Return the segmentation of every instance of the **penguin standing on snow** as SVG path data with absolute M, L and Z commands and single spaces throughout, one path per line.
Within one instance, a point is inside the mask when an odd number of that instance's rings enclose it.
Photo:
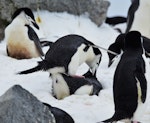
M 65 73 L 72 76 L 75 75 L 78 68 L 81 64 L 85 62 L 90 68 L 91 71 L 93 75 L 96 75 L 96 72 L 101 60 L 101 57 L 102 55 L 99 49 L 94 47 L 95 45 L 91 42 L 87 40 L 83 37 L 78 35 L 68 35 L 59 39 L 54 43 L 53 44 L 46 54 L 45 57 L 45 59 L 43 61 L 39 62 L 38 66 L 28 70 L 20 72 L 20 74 L 26 74 L 41 70 L 47 71 L 51 74 L 58 73 Z
M 98 78 L 94 77 L 90 71 L 89 71 L 81 77 L 75 77 L 69 76 L 65 74 L 61 73 L 57 73 L 53 74 L 50 75 L 52 79 L 52 86 L 53 96 L 57 98 L 58 99 L 62 99 L 68 96 L 73 94 L 80 95 L 88 94 L 89 95 L 98 95 L 101 89 L 102 89 L 102 85 L 101 84 L 97 79 Z
M 137 120 L 133 118 L 139 114 L 141 114 L 138 116 L 141 116 L 143 112 L 142 107 L 144 107 L 147 93 L 147 81 L 145 77 L 145 62 L 142 56 L 143 54 L 143 50 L 141 34 L 139 32 L 135 31 L 128 32 L 125 38 L 125 45 L 123 54 L 121 57 L 121 59 L 117 67 L 114 75 L 113 92 L 115 108 L 115 112 L 113 116 L 109 119 L 102 122 L 110 123 L 124 120 L 128 121 L 133 120 Z
M 140 0 L 134 0 L 130 1 L 132 2 L 129 8 L 127 18 L 127 25 L 125 33 L 129 32 L 134 22 L 132 22 L 136 19 L 135 14 L 138 9 L 140 5 Z
M 142 35 L 148 38 L 150 38 L 150 30 L 149 32 L 150 28 L 149 24 L 150 20 L 150 1 L 148 0 L 132 0 L 132 3 L 128 11 L 127 22 L 127 27 L 125 33 L 130 32 L 128 31 L 136 30 L 140 32 L 141 32 Z
M 43 56 L 44 55 L 42 50 L 41 47 L 40 41 L 36 33 L 33 29 L 32 26 L 38 29 L 39 29 L 39 26 L 36 24 L 34 16 L 32 12 L 29 8 L 20 8 L 15 11 L 12 17 L 12 22 L 6 27 L 5 32 L 5 39 L 7 42 L 7 52 L 8 56 L 19 59 L 27 59 L 35 57 Z

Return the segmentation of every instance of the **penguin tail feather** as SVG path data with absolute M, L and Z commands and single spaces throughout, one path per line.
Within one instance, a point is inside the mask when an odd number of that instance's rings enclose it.
M 111 118 L 103 121 L 101 122 L 103 123 L 112 123 L 114 120 Z
M 35 72 L 42 70 L 46 70 L 44 69 L 45 67 L 44 68 L 45 64 L 45 61 L 44 60 L 40 62 L 38 62 L 38 65 L 36 67 L 23 71 L 16 73 L 19 74 L 27 74 Z

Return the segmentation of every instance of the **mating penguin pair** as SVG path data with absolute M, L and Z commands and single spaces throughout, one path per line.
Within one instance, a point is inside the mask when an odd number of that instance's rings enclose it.
M 113 85 L 113 92 L 115 108 L 115 112 L 113 116 L 109 119 L 102 122 L 109 123 L 115 123 L 118 121 L 126 120 L 126 123 L 132 120 L 136 120 L 135 116 L 143 117 L 141 116 L 144 110 L 142 110 L 142 106 L 144 108 L 145 103 L 147 94 L 147 81 L 145 76 L 146 72 L 146 67 L 145 62 L 143 58 L 143 47 L 141 34 L 137 31 L 130 31 L 125 37 L 125 42 L 124 51 L 122 55 L 118 65 L 115 72 L 114 76 Z
M 8 56 L 19 59 L 28 59 L 30 58 L 43 56 L 44 54 L 41 47 L 40 41 L 36 33 L 33 29 L 32 27 L 34 27 L 37 29 L 39 29 L 39 27 L 36 22 L 33 14 L 31 10 L 32 9 L 26 8 L 20 8 L 15 11 L 12 17 L 12 22 L 6 27 L 5 32 L 5 39 L 7 43 L 7 52 Z
M 102 85 L 101 84 L 97 79 L 95 76 L 94 77 L 90 71 L 89 71 L 86 73 L 81 77 L 75 77 L 69 76 L 65 74 L 61 73 L 51 74 L 52 82 L 53 96 L 57 98 L 58 99 L 62 99 L 73 94 L 78 95 L 82 95 L 86 94 L 89 95 L 98 95 L 101 89 L 102 89 Z
M 108 50 L 112 51 L 118 54 L 118 55 L 122 52 L 120 51 L 124 51 L 125 43 L 125 38 L 126 34 L 124 33 L 125 34 L 120 34 L 116 39 L 114 43 L 113 43 L 109 46 Z M 143 36 L 142 35 L 143 41 L 143 48 L 145 49 L 145 53 L 146 57 L 150 57 L 150 39 Z M 113 62 L 114 62 L 115 58 L 117 55 L 113 54 L 108 52 L 109 62 L 108 67 L 110 67 Z
M 38 66 L 35 67 L 31 69 L 20 72 L 20 74 L 26 74 L 41 70 L 47 71 L 51 74 L 60 73 L 64 73 L 71 76 L 75 75 L 78 68 L 81 64 L 85 62 L 89 67 L 91 71 L 94 76 L 96 75 L 96 72 L 100 63 L 102 54 L 101 55 L 101 51 L 98 48 L 92 47 L 95 46 L 93 43 L 87 40 L 83 37 L 78 35 L 68 35 L 58 39 L 55 43 L 53 43 L 49 50 L 47 52 L 45 56 L 45 59 L 40 62 L 39 62 Z

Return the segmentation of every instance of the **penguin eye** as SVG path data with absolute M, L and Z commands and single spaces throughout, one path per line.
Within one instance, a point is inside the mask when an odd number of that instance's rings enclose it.
M 32 18 L 30 16 L 26 15 L 27 20 L 32 21 Z

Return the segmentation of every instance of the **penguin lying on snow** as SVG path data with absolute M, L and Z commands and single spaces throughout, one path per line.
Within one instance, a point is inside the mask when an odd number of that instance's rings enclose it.
M 119 121 L 124 120 L 129 121 L 133 119 L 134 121 L 135 116 L 140 116 L 140 118 L 143 112 L 142 107 L 143 106 L 144 108 L 147 92 L 147 81 L 145 77 L 145 62 L 142 56 L 143 54 L 143 50 L 141 34 L 139 32 L 135 31 L 128 32 L 125 38 L 125 43 L 124 52 L 121 57 L 121 59 L 117 67 L 114 75 L 113 88 L 113 92 L 115 108 L 115 112 L 113 116 L 109 119 L 102 122 L 110 123 Z
M 62 99 L 68 96 L 73 94 L 82 95 L 84 94 L 93 95 L 93 94 L 98 95 L 101 89 L 102 89 L 102 85 L 100 83 L 97 79 L 96 76 L 95 78 L 89 70 L 87 73 L 82 76 L 84 77 L 74 77 L 59 73 L 52 74 L 50 75 L 52 79 L 52 83 L 53 95 L 55 97 L 58 99 Z
M 118 54 L 118 55 L 122 52 L 120 51 L 124 51 L 125 39 L 126 34 L 120 34 L 116 39 L 114 43 L 113 43 L 109 46 L 108 50 L 112 51 Z M 145 50 L 145 53 L 146 57 L 150 57 L 150 39 L 146 38 L 147 37 L 142 36 L 143 40 L 143 46 Z M 108 68 L 109 67 L 110 67 L 112 63 L 113 63 L 116 56 L 115 54 L 112 54 L 108 52 L 109 60 Z
M 50 105 L 46 103 L 43 103 L 44 105 L 48 107 L 51 112 L 54 116 L 55 120 L 56 123 L 75 123 L 73 119 L 69 114 L 62 110 L 58 108 L 54 107 L 53 107 Z
M 100 63 L 102 54 L 101 53 L 99 49 L 92 46 L 96 46 L 93 43 L 78 35 L 68 35 L 58 39 L 51 47 L 48 51 L 45 56 L 45 58 L 43 61 L 39 62 L 38 66 L 28 70 L 20 72 L 20 74 L 26 74 L 41 70 L 47 71 L 50 73 L 65 73 L 69 75 L 75 75 L 78 68 L 82 63 L 86 62 L 88 66 L 89 66 L 91 70 L 93 75 L 96 75 L 96 71 Z
M 36 33 L 31 26 L 33 26 L 38 29 L 39 29 L 39 26 L 36 24 L 34 16 L 32 12 L 29 8 L 20 8 L 15 11 L 12 17 L 12 22 L 6 27 L 5 32 L 5 39 L 7 42 L 7 52 L 8 56 L 19 59 L 25 59 L 42 56 L 44 55 L 43 50 L 42 52 L 40 41 Z

